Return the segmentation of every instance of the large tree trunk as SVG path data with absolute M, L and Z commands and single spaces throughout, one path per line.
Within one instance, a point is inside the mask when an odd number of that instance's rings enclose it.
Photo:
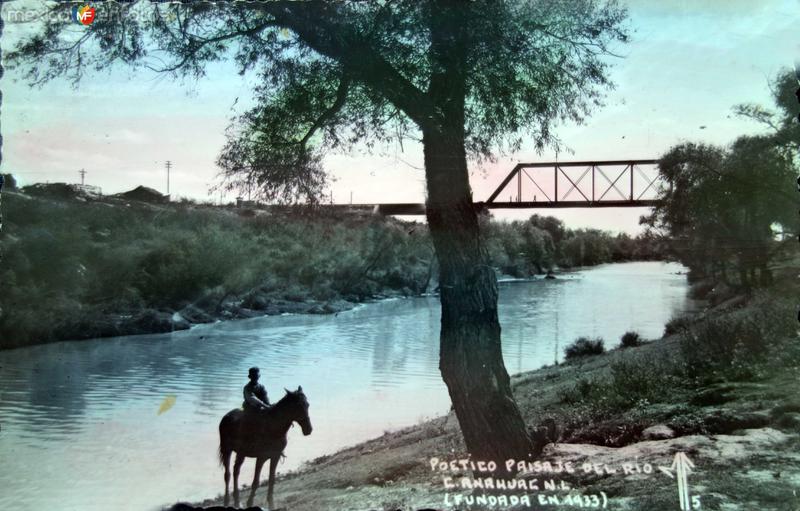
M 495 461 L 501 469 L 507 459 L 526 459 L 539 454 L 540 445 L 534 446 L 511 392 L 510 379 L 503 362 L 497 306 L 498 290 L 494 271 L 488 264 L 488 254 L 480 239 L 477 213 L 472 203 L 465 152 L 465 100 L 467 93 L 466 77 L 469 31 L 464 15 L 467 4 L 443 1 L 429 4 L 431 39 L 430 55 L 432 66 L 428 95 L 435 107 L 429 114 L 431 121 L 422 124 L 427 189 L 426 214 L 439 265 L 439 283 L 442 312 L 440 340 L 440 370 L 447 386 L 468 451 L 475 461 Z
M 428 195 L 427 202 L 427 217 L 440 268 L 440 296 L 442 311 L 440 342 L 440 369 L 448 390 L 468 449 L 474 460 L 495 460 L 500 468 L 506 459 L 525 459 L 539 454 L 540 448 L 533 446 L 520 412 L 512 396 L 509 376 L 503 362 L 501 348 L 501 332 L 497 309 L 498 289 L 494 271 L 488 264 L 488 254 L 480 239 L 477 214 L 473 207 L 465 153 L 463 133 L 455 126 L 450 133 L 426 131 L 423 136 Z

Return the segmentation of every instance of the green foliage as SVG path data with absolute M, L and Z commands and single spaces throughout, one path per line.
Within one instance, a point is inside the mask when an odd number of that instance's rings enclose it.
M 734 380 L 760 378 L 764 365 L 774 356 L 789 358 L 797 354 L 798 332 L 796 319 L 796 309 L 792 300 L 763 295 L 758 297 L 751 307 L 731 312 L 723 316 L 705 319 L 696 323 L 692 328 L 682 331 L 681 348 L 689 376 L 703 380 L 712 380 L 720 378 Z M 793 345 L 795 350 L 785 351 L 785 347 Z
M 11 174 L 3 174 L 3 181 L 4 179 L 3 188 L 6 191 L 14 191 L 17 187 L 17 183 L 15 177 Z
M 766 286 L 772 283 L 770 263 L 788 244 L 777 240 L 776 233 L 792 233 L 796 222 L 795 199 L 788 187 L 798 172 L 797 159 L 786 147 L 800 147 L 800 130 L 788 123 L 786 116 L 770 113 L 758 106 L 739 106 L 739 113 L 771 125 L 775 132 L 769 135 L 740 137 L 726 148 L 694 143 L 683 143 L 670 149 L 659 161 L 659 172 L 670 185 L 658 191 L 661 202 L 643 222 L 664 232 L 672 239 L 671 248 L 680 260 L 698 273 L 716 280 L 745 287 Z M 775 102 L 785 111 L 788 79 L 782 75 L 775 93 Z
M 593 339 L 581 337 L 577 339 L 570 345 L 565 348 L 565 357 L 567 360 L 579 358 L 587 356 L 599 355 L 605 352 L 604 343 L 603 339 L 599 338 Z
M 537 273 L 541 273 L 553 267 L 555 261 L 556 249 L 551 234 L 528 221 L 498 222 L 491 221 L 488 217 L 482 220 L 482 233 L 488 248 L 491 263 L 503 273 L 518 277 L 524 277 Z
M 250 238 L 230 233 L 217 225 L 211 224 L 191 231 L 171 230 L 168 237 L 152 240 L 136 263 L 137 267 L 135 271 L 139 276 L 135 285 L 142 297 L 149 303 L 162 306 L 193 300 L 205 290 L 221 285 L 232 292 L 242 292 L 241 285 L 253 285 L 257 282 L 253 277 L 252 270 L 264 267 L 259 245 Z M 239 286 L 231 285 L 238 276 Z M 240 276 L 245 276 L 243 284 Z
M 481 231 L 488 249 L 490 262 L 503 273 L 516 277 L 525 277 L 538 273 L 543 273 L 557 267 L 566 268 L 578 266 L 590 266 L 604 263 L 637 260 L 650 260 L 662 258 L 661 241 L 650 233 L 633 238 L 624 234 L 615 235 L 595 229 L 584 229 L 572 230 L 565 227 L 562 221 L 553 217 L 533 215 L 526 221 L 498 222 L 485 215 L 481 217 Z
M 621 336 L 621 342 L 620 346 L 623 348 L 628 348 L 640 346 L 642 344 L 642 340 L 640 336 L 637 332 L 627 332 Z
M 777 110 L 771 110 L 760 105 L 749 103 L 737 105 L 733 109 L 738 115 L 749 118 L 769 128 L 770 136 L 775 145 L 784 149 L 796 158 L 800 148 L 800 125 L 797 121 L 797 99 L 796 92 L 798 84 L 794 71 L 786 69 L 777 73 L 770 87 Z
M 612 363 L 607 373 L 590 379 L 582 378 L 560 393 L 560 402 L 575 406 L 591 420 L 616 416 L 621 412 L 659 402 L 680 402 L 685 398 L 676 396 L 682 392 L 722 381 L 759 379 L 767 376 L 780 367 L 797 367 L 800 363 L 800 342 L 793 299 L 774 293 L 759 294 L 744 308 L 717 314 L 713 317 L 683 325 L 678 351 L 671 356 L 668 351 L 644 355 L 637 350 Z
M 680 315 L 671 318 L 665 325 L 664 332 L 665 336 L 671 335 L 685 331 L 693 322 L 692 318 L 684 315 Z
M 9 67 L 21 67 L 30 83 L 40 84 L 63 76 L 77 84 L 86 72 L 120 64 L 152 68 L 151 54 L 159 54 L 160 71 L 181 76 L 201 77 L 210 63 L 232 57 L 240 73 L 257 72 L 256 107 L 236 120 L 220 160 L 228 186 L 279 199 L 317 199 L 325 180 L 319 166 L 320 150 L 348 148 L 361 141 L 369 145 L 411 135 L 416 128 L 438 133 L 454 128 L 466 153 L 482 159 L 496 152 L 519 147 L 524 136 L 541 148 L 560 144 L 552 128 L 561 121 L 581 122 L 599 104 L 610 85 L 608 58 L 616 45 L 627 42 L 626 10 L 613 1 L 589 0 L 574 2 L 479 0 L 457 5 L 428 1 L 406 0 L 391 2 L 240 2 L 211 7 L 203 3 L 113 2 L 104 7 L 104 15 L 79 37 L 62 21 L 70 6 L 63 2 L 46 8 L 50 12 L 7 56 Z
M 0 298 L 0 337 L 4 345 L 23 345 L 81 334 L 77 326 L 96 323 L 101 318 L 135 314 L 149 308 L 172 312 L 194 303 L 213 316 L 224 298 L 251 297 L 263 309 L 270 300 L 300 302 L 343 298 L 353 301 L 363 301 L 388 290 L 409 296 L 424 292 L 431 278 L 433 250 L 426 226 L 406 224 L 389 219 L 330 214 L 303 215 L 277 212 L 242 216 L 225 209 L 196 205 L 187 200 L 177 204 L 155 206 L 132 202 L 130 207 L 108 201 L 87 201 L 9 193 L 3 196 L 6 224 L 3 242 L 4 266 L 0 273 L 4 288 Z M 563 243 L 586 236 L 586 231 L 570 231 L 557 218 L 533 216 L 530 221 L 506 223 L 482 218 L 482 229 L 493 265 L 505 273 L 523 277 L 565 264 L 557 239 Z M 608 256 L 616 237 L 594 230 L 589 235 L 610 244 L 602 252 Z
M 603 417 L 639 406 L 645 406 L 668 398 L 665 389 L 677 390 L 683 385 L 680 371 L 673 361 L 650 356 L 637 355 L 611 364 L 608 374 L 591 380 L 582 378 L 572 387 L 561 393 L 560 398 L 563 403 L 586 405 L 594 418 Z
M 134 314 L 150 308 L 171 312 L 190 304 L 199 304 L 211 314 L 223 298 L 242 296 L 254 291 L 277 300 L 327 300 L 342 297 L 361 301 L 387 289 L 410 295 L 424 291 L 429 275 L 432 252 L 426 228 L 382 218 L 349 216 L 302 216 L 280 213 L 243 218 L 226 209 L 201 207 L 185 204 L 153 207 L 148 205 L 32 198 L 22 194 L 8 193 L 3 196 L 6 223 L 1 247 L 5 261 L 0 273 L 3 291 L 0 295 L 0 345 L 7 346 L 25 345 L 75 335 L 77 327 L 109 317 Z
M 607 233 L 594 229 L 581 229 L 571 232 L 572 236 L 567 237 L 561 247 L 564 261 L 566 266 L 590 266 L 599 264 L 603 262 L 607 262 L 611 260 L 611 244 L 610 237 Z

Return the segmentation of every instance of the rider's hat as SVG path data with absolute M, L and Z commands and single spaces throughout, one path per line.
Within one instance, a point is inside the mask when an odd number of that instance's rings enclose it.
M 255 367 L 251 367 L 248 372 L 248 376 L 251 378 L 259 374 L 260 372 L 259 368 L 254 366 Z

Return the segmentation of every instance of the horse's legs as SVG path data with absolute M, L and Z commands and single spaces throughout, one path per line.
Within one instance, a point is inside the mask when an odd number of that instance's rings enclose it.
M 239 492 L 238 481 L 240 470 L 245 458 L 245 457 L 237 451 L 236 456 L 234 463 L 233 480 L 234 480 L 233 484 L 234 506 L 239 508 Z
M 274 510 L 273 492 L 274 488 L 276 470 L 278 461 L 280 457 L 280 455 L 271 458 L 270 461 L 269 473 L 268 488 L 267 496 L 268 504 L 268 508 L 270 511 Z
M 247 507 L 252 507 L 255 494 L 257 489 L 259 485 L 260 477 L 260 473 L 263 465 L 267 458 L 258 457 L 256 460 L 254 479 L 252 484 L 250 493 L 247 504 Z
M 232 451 L 223 452 L 224 477 L 225 485 L 224 505 L 228 507 L 229 499 L 229 493 L 230 469 L 230 459 Z

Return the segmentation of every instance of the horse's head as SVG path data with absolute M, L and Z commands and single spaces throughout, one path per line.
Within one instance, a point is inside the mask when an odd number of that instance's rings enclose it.
M 296 391 L 290 391 L 286 388 L 286 395 L 283 399 L 287 401 L 288 408 L 292 421 L 297 422 L 300 426 L 304 435 L 307 436 L 311 434 L 313 428 L 308 413 L 309 403 L 300 385 Z

